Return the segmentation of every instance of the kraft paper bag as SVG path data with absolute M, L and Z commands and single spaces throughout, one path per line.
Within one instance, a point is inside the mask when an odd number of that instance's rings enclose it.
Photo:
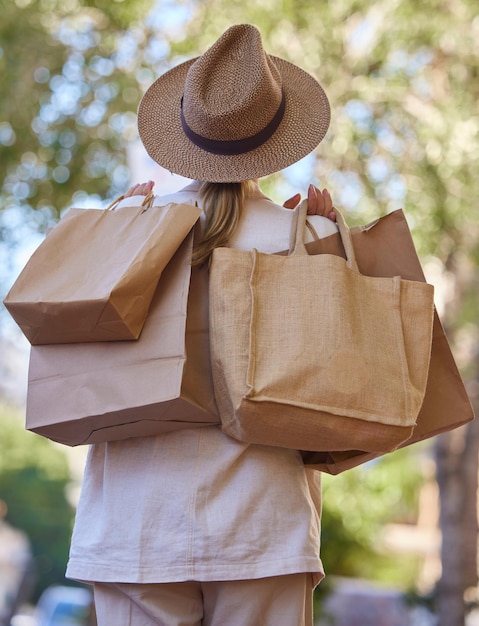
M 124 207 L 121 211 L 93 209 L 71 209 L 48 235 L 29 260 L 5 299 L 4 304 L 32 345 L 59 343 L 136 340 L 142 330 L 156 286 L 164 268 L 199 217 L 201 209 L 189 204 L 169 204 L 165 206 L 152 206 L 151 194 L 141 207 Z
M 358 271 L 349 229 L 337 210 L 337 221 L 347 260 L 331 254 L 308 255 L 302 242 L 307 206 L 304 202 L 296 212 L 297 224 L 292 252 L 287 256 L 221 248 L 214 250 L 210 274 L 211 357 L 217 402 L 224 432 L 241 441 L 299 449 L 342 451 L 358 448 L 371 452 L 389 452 L 411 436 L 425 393 L 431 347 L 434 306 L 432 286 L 421 281 L 365 276 Z
M 446 336 L 437 312 L 435 310 L 431 354 L 426 392 L 416 425 L 410 437 L 398 447 L 403 447 L 432 437 L 463 425 L 474 419 L 474 412 L 453 356 Z M 400 275 L 403 279 L 426 281 L 419 261 L 405 216 L 402 210 L 397 210 L 365 226 L 352 228 L 352 237 L 358 265 L 363 274 L 375 277 Z M 338 474 L 378 457 L 380 455 L 359 450 L 345 451 L 303 452 L 304 462 L 311 467 L 332 474 Z M 311 243 L 306 246 L 310 254 L 318 254 L 325 253 L 346 256 L 338 234 Z
M 219 424 L 207 354 L 208 336 L 207 270 L 190 267 L 193 234 L 190 234 L 166 267 L 154 295 L 149 314 L 138 341 L 31 346 L 26 416 L 26 428 L 53 440 L 70 446 L 160 434 L 173 430 Z

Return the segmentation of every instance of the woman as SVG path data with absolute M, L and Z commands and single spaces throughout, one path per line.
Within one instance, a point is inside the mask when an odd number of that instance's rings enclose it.
M 90 449 L 73 537 L 67 576 L 93 583 L 99 626 L 153 625 L 176 626 L 299 626 L 312 624 L 312 590 L 324 575 L 320 558 L 320 475 L 305 470 L 298 451 L 240 443 L 224 435 L 219 427 L 209 426 L 157 436 L 96 445 Z M 315 148 L 327 132 L 330 116 L 328 101 L 318 82 L 296 66 L 265 54 L 259 32 L 252 26 L 242 25 L 232 27 L 200 57 L 168 71 L 151 86 L 140 103 L 138 118 L 140 136 L 149 154 L 163 167 L 195 181 L 181 191 L 154 200 L 159 204 L 196 201 L 203 210 L 202 234 L 193 251 L 192 289 L 207 268 L 212 249 L 222 245 L 272 252 L 288 249 L 293 213 L 273 203 L 260 190 L 256 180 L 292 164 Z M 311 222 L 321 237 L 336 232 L 330 195 L 309 187 Z M 153 186 L 148 183 L 131 188 L 126 204 L 140 203 Z M 297 196 L 287 203 L 290 208 L 300 200 Z M 203 367 L 209 367 L 209 355 L 205 353 Z

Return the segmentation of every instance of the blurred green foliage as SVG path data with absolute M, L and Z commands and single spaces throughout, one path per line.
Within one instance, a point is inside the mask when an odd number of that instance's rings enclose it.
M 335 476 L 323 475 L 323 499 L 324 505 L 322 526 L 323 560 L 327 574 L 339 576 L 350 576 L 385 582 L 406 589 L 413 588 L 417 578 L 419 562 L 417 555 L 407 557 L 403 554 L 388 553 L 384 546 L 383 539 L 384 528 L 390 523 L 414 525 L 417 521 L 419 491 L 425 480 L 421 457 L 424 453 L 424 446 L 416 445 L 384 456 L 375 461 Z
M 0 404 L 0 499 L 7 504 L 6 520 L 10 525 L 26 534 L 30 542 L 33 555 L 33 572 L 35 583 L 34 597 L 38 597 L 42 590 L 54 583 L 65 583 L 64 575 L 74 515 L 74 510 L 67 498 L 67 488 L 70 482 L 70 472 L 65 452 L 46 439 L 25 431 L 20 412 Z
M 135 69 L 140 48 L 144 42 L 144 32 L 139 28 L 136 33 L 126 30 L 152 5 L 152 0 L 136 0 L 132 2 L 111 2 L 100 0 L 0 0 L 0 70 L 5 88 L 0 101 L 0 161 L 2 165 L 2 179 L 0 183 L 0 209 L 21 207 L 25 218 L 43 229 L 66 207 L 70 205 L 75 192 L 81 191 L 102 196 L 124 184 L 128 176 L 125 166 L 124 143 L 134 125 L 134 113 L 140 93 Z

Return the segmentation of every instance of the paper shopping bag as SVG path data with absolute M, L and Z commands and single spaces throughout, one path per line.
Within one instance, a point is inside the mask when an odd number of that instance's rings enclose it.
M 29 340 L 33 345 L 59 343 L 135 340 L 139 336 L 146 318 L 156 286 L 163 270 L 200 215 L 200 209 L 190 204 L 169 204 L 165 206 L 152 206 L 150 195 L 141 207 L 124 208 L 120 211 L 92 209 L 71 209 L 48 235 L 29 260 L 5 299 L 4 304 Z
M 207 351 L 208 342 L 207 271 L 191 267 L 192 233 L 187 238 L 166 267 L 154 295 L 149 314 L 139 339 L 133 342 L 111 342 L 31 346 L 26 415 L 27 429 L 69 446 L 159 434 L 173 430 L 217 424 L 218 420 Z
M 412 434 L 400 447 L 407 446 L 461 426 L 474 419 L 473 409 L 453 356 L 446 336 L 437 312 L 435 310 L 431 355 L 425 396 Z M 421 281 L 425 280 L 406 219 L 402 210 L 397 210 L 365 226 L 352 228 L 352 237 L 358 265 L 362 273 L 371 276 L 390 276 L 399 275 L 404 279 Z M 318 452 L 302 452 L 306 465 L 332 474 L 337 474 L 373 459 L 379 455 L 359 450 Z M 326 253 L 344 256 L 344 251 L 338 234 L 307 244 L 309 254 L 319 254 Z

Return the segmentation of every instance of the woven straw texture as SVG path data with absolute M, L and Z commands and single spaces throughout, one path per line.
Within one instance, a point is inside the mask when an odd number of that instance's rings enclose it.
M 165 73 L 152 84 L 143 97 L 138 110 L 138 128 L 141 139 L 149 155 L 159 164 L 174 173 L 196 180 L 216 182 L 235 182 L 264 176 L 283 169 L 310 153 L 324 138 L 330 123 L 330 107 L 326 94 L 315 78 L 295 65 L 279 58 L 267 55 L 262 48 L 260 33 L 251 25 L 240 25 L 229 28 L 216 43 L 200 57 L 188 61 Z M 214 154 L 197 146 L 186 136 L 181 123 L 181 99 L 186 121 L 193 131 L 209 139 L 224 141 L 232 141 L 253 136 L 264 128 L 274 115 L 281 99 L 283 89 L 286 104 L 283 119 L 271 137 L 260 146 L 242 154 L 228 155 Z
M 425 283 L 392 278 L 374 278 L 361 275 L 355 263 L 349 230 L 338 211 L 338 222 L 348 260 L 329 254 L 308 256 L 301 242 L 288 257 L 221 248 L 214 251 L 210 277 L 210 337 L 215 391 L 224 431 L 234 437 L 248 442 L 319 451 L 355 449 L 379 453 L 392 450 L 410 437 L 425 394 L 431 348 L 433 316 L 433 287 Z M 304 203 L 298 213 L 298 233 L 302 233 L 307 209 Z

